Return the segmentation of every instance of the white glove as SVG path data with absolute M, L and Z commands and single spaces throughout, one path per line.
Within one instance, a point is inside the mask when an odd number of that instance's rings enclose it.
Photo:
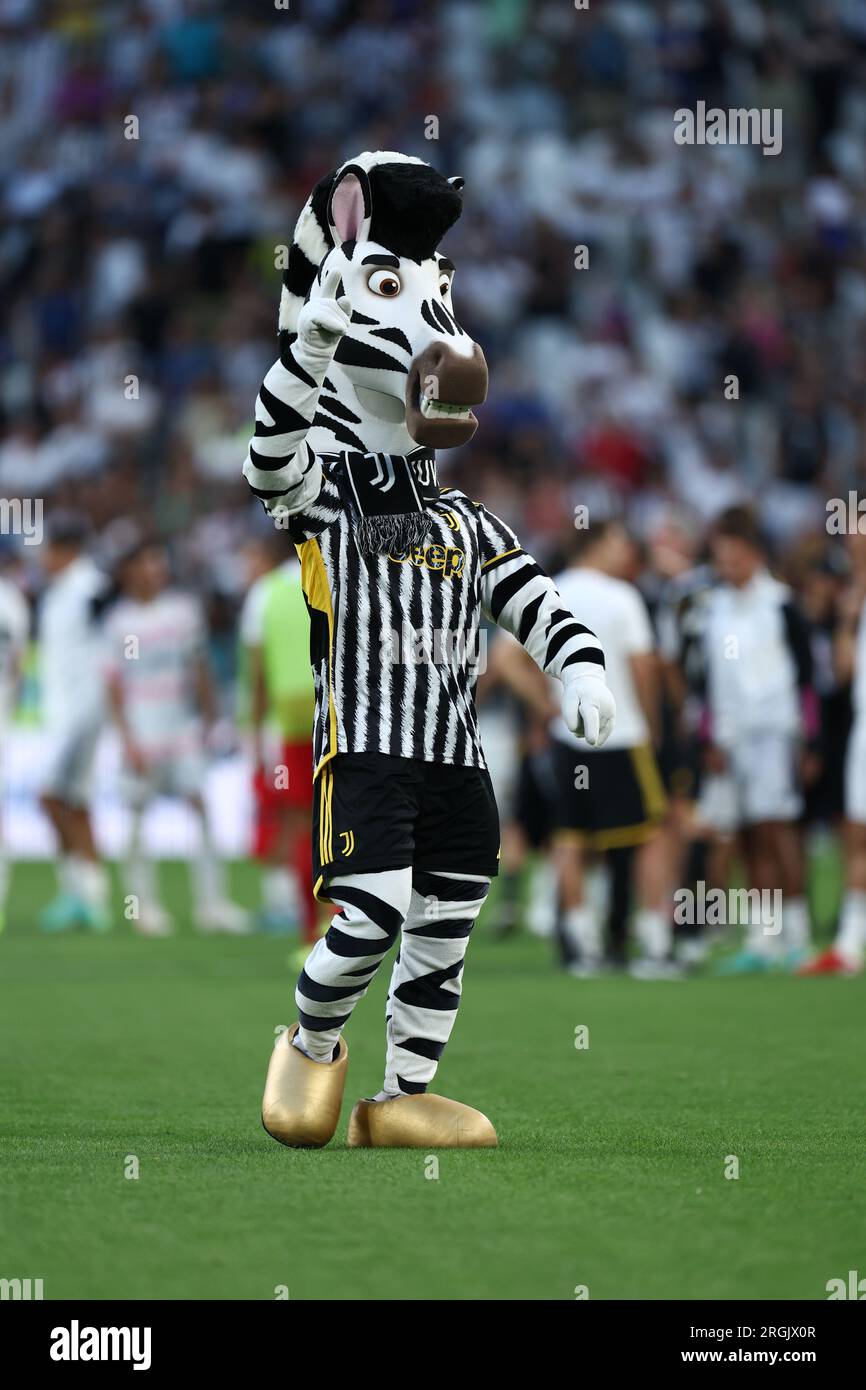
M 565 722 L 570 731 L 578 737 L 583 737 L 590 746 L 600 747 L 606 741 L 614 726 L 616 709 L 614 697 L 602 677 L 593 675 L 575 677 L 563 684 L 562 711 Z
M 304 358 L 311 359 L 310 364 L 329 364 L 341 339 L 349 328 L 351 308 L 348 298 L 344 295 L 337 299 L 336 293 L 340 280 L 340 269 L 336 266 L 325 270 L 320 283 L 314 282 L 309 298 L 298 313 L 296 355 L 304 366 Z

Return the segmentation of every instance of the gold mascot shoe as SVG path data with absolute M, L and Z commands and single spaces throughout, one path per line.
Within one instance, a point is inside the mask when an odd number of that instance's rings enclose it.
M 348 1049 L 341 1037 L 337 1058 L 331 1063 L 314 1062 L 291 1044 L 299 1026 L 295 1023 L 276 1043 L 270 1060 L 262 1105 L 262 1122 L 266 1131 L 278 1142 L 293 1148 L 320 1148 L 331 1140 L 338 1124 L 347 1071 Z
M 423 1093 L 383 1101 L 359 1100 L 351 1113 L 346 1143 L 351 1147 L 442 1148 L 477 1148 L 498 1146 L 495 1128 L 483 1113 L 463 1104 L 438 1095 Z

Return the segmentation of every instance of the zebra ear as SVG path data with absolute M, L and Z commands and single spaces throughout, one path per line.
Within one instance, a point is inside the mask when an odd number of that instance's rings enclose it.
M 369 240 L 369 232 L 372 215 L 372 202 L 369 180 L 366 172 L 359 165 L 347 165 L 338 175 L 331 192 L 328 208 L 328 219 L 331 238 L 336 247 L 346 242 Z

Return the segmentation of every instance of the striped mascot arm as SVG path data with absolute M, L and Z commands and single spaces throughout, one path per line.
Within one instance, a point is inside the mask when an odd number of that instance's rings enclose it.
M 304 371 L 289 348 L 285 361 L 277 361 L 266 375 L 257 399 L 255 432 L 242 471 L 254 495 L 260 499 L 269 512 L 294 514 L 301 511 L 317 497 L 322 481 L 321 465 L 305 438 L 310 429 L 319 387 Z
M 281 354 L 265 377 L 257 399 L 255 431 L 242 472 L 252 491 L 273 515 L 295 517 L 313 511 L 323 487 L 322 464 L 306 438 L 313 425 L 319 395 L 338 345 L 349 325 L 348 301 L 336 298 L 341 284 L 338 270 L 324 271 L 298 315 L 296 333 L 280 332 Z M 329 515 L 332 509 L 325 505 L 324 512 Z
M 567 610 L 551 579 L 532 557 L 523 550 L 516 536 L 501 520 L 479 505 L 479 541 L 481 553 L 482 605 L 489 617 L 518 640 L 544 672 L 563 681 L 582 676 L 604 676 L 604 656 L 599 638 Z

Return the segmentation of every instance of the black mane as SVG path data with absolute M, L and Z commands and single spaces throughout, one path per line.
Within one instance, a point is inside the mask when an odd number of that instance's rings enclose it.
M 462 210 L 462 195 L 437 171 L 427 164 L 392 162 L 377 165 L 368 171 L 373 206 L 370 239 L 398 255 L 418 262 L 432 257 L 441 239 L 458 218 Z M 314 213 L 327 240 L 327 208 L 329 195 L 337 171 L 333 171 L 317 183 L 311 198 Z

